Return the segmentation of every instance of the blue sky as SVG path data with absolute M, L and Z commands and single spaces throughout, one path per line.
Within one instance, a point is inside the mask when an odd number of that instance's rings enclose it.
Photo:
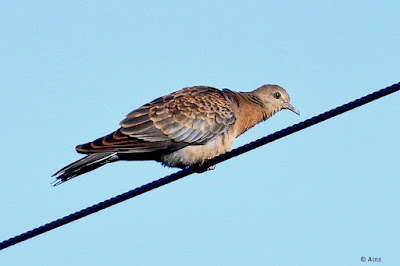
M 346 102 L 400 81 L 400 23 L 398 17 L 400 6 L 399 1 L 301 1 L 203 1 L 196 3 L 180 1 L 39 1 L 8 1 L 0 9 L 0 74 L 2 131 L 2 184 L 0 188 L 0 241 L 176 171 L 151 162 L 120 162 L 106 166 L 57 187 L 51 187 L 51 174 L 81 156 L 74 151 L 75 146 L 113 131 L 128 112 L 157 97 L 187 86 L 202 85 L 248 91 L 267 83 L 280 84 L 290 93 L 293 105 L 301 111 L 301 117 L 285 110 L 241 136 L 235 143 L 236 147 Z M 400 93 L 392 95 L 218 165 L 214 171 L 189 177 L 9 248 L 0 252 L 0 265 L 358 265 L 362 256 L 380 258 L 385 265 L 397 265 L 400 234 L 399 189 L 399 133 Z

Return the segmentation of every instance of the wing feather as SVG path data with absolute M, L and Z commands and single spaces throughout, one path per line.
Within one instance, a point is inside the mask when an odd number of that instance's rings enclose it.
M 121 121 L 120 128 L 111 134 L 98 139 L 92 142 L 77 146 L 77 151 L 83 153 L 89 153 L 110 151 L 117 152 L 150 152 L 167 149 L 172 151 L 191 144 L 200 145 L 206 143 L 227 131 L 235 121 L 234 113 L 230 104 L 220 90 L 211 87 L 199 86 L 190 87 L 156 99 L 129 113 L 124 120 Z

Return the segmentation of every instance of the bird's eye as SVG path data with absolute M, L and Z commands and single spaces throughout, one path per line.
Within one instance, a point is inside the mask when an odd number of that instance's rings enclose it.
M 281 97 L 280 93 L 276 92 L 273 94 L 273 96 L 275 99 L 279 99 Z

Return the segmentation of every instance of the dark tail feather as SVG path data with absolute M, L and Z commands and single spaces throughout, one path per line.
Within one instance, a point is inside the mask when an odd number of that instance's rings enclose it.
M 54 187 L 77 176 L 93 170 L 107 163 L 113 162 L 119 159 L 115 152 L 105 152 L 103 153 L 94 153 L 87 156 L 81 159 L 66 166 L 58 171 L 52 175 L 56 177 Z

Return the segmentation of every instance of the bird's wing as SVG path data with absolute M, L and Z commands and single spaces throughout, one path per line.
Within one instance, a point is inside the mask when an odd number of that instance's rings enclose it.
M 156 99 L 129 113 L 126 117 L 120 124 L 121 128 L 111 134 L 89 143 L 78 146 L 77 151 L 82 153 L 105 152 L 135 152 L 139 153 L 163 150 L 175 150 L 191 144 L 204 144 L 226 131 L 235 121 L 234 113 L 228 100 L 220 90 L 214 88 L 201 86 L 190 87 Z

